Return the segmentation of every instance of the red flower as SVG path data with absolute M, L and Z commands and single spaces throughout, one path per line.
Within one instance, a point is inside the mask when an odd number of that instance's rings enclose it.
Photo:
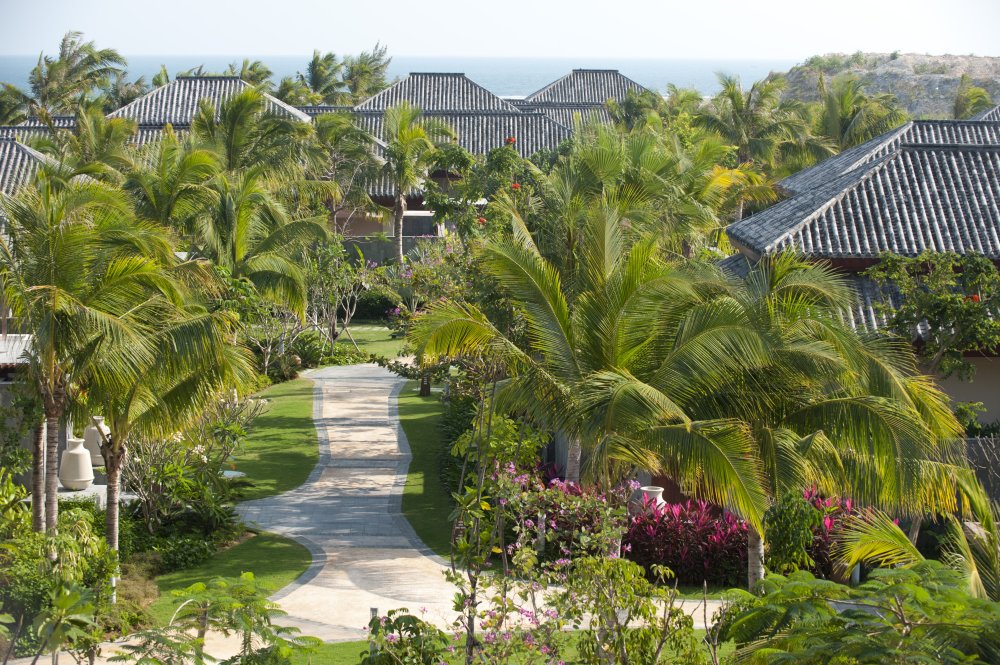
M 511 145 L 515 143 L 516 143 L 516 138 L 512 136 L 505 138 L 505 142 L 507 145 Z
M 978 294 L 974 294 L 970 297 L 972 301 L 977 303 L 980 302 L 980 297 Z
M 516 191 L 521 189 L 521 187 L 520 183 L 514 182 L 516 183 L 512 183 L 512 189 L 514 189 Z
M 481 225 L 485 225 L 487 221 L 486 218 L 483 217 L 479 217 L 477 220 L 478 224 Z

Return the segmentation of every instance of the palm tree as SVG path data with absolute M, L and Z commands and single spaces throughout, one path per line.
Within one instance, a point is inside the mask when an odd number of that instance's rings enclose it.
M 0 84 L 0 125 L 15 125 L 24 121 L 26 117 L 30 102 L 30 98 L 12 84 Z
M 317 104 L 322 101 L 319 97 L 312 92 L 309 88 L 298 79 L 290 76 L 285 76 L 280 81 L 278 86 L 273 94 L 276 98 L 288 104 L 295 106 L 304 106 Z
M 307 244 L 324 240 L 327 236 L 322 217 L 292 220 L 285 208 L 266 188 L 264 174 L 260 168 L 251 168 L 236 174 L 220 174 L 212 184 L 214 200 L 212 208 L 197 220 L 198 247 L 194 253 L 195 257 L 210 259 L 217 267 L 225 269 L 234 279 L 247 278 L 266 299 L 300 314 L 304 311 L 306 300 L 305 277 L 296 256 Z
M 83 175 L 112 184 L 120 184 L 126 172 L 133 168 L 132 155 L 129 144 L 136 130 L 136 122 L 126 118 L 107 118 L 98 103 L 88 103 L 79 105 L 75 113 L 75 128 L 69 132 L 53 132 L 51 139 L 41 139 L 35 142 L 35 147 L 72 170 L 77 175 Z
M 347 56 L 344 60 L 342 66 L 342 84 L 349 96 L 349 103 L 356 104 L 384 89 L 387 85 L 387 72 L 392 58 L 387 56 L 387 47 L 377 43 L 371 51 L 364 51 L 356 56 Z
M 46 426 L 45 522 L 47 531 L 54 532 L 57 522 L 57 472 L 58 430 L 73 396 L 74 387 L 96 355 L 100 354 L 103 366 L 123 375 L 136 370 L 150 353 L 149 343 L 131 319 L 131 309 L 144 299 L 151 275 L 147 255 L 167 256 L 172 252 L 168 242 L 132 221 L 126 200 L 93 180 L 65 180 L 62 175 L 41 172 L 34 188 L 25 188 L 14 198 L 3 201 L 9 237 L 0 237 L 0 287 L 12 312 L 32 331 L 32 370 L 43 404 Z
M 907 117 L 904 111 L 899 108 L 895 96 L 889 94 L 869 95 L 865 92 L 863 82 L 853 76 L 837 77 L 828 89 L 821 77 L 819 87 L 822 103 L 822 109 L 818 121 L 818 133 L 826 138 L 840 151 L 866 141 L 891 130 L 906 121 Z
M 709 105 L 696 118 L 697 125 L 717 134 L 729 145 L 735 149 L 735 161 L 766 172 L 773 170 L 784 152 L 805 153 L 814 158 L 822 158 L 832 153 L 830 146 L 812 135 L 802 106 L 780 100 L 785 83 L 781 78 L 767 79 L 754 83 L 749 90 L 744 90 L 739 78 L 719 74 L 721 89 Z M 736 209 L 735 219 L 742 219 L 742 205 Z
M 992 98 L 987 90 L 981 87 L 972 85 L 969 75 L 963 73 L 960 79 L 954 103 L 953 114 L 956 119 L 968 119 L 991 108 L 993 104 Z
M 383 174 L 395 189 L 395 198 L 392 212 L 396 247 L 395 257 L 397 264 L 402 265 L 404 259 L 403 250 L 403 221 L 407 206 L 407 197 L 418 189 L 427 181 L 433 168 L 438 146 L 455 137 L 454 131 L 442 121 L 423 117 L 419 108 L 404 102 L 398 106 L 386 109 L 383 122 L 383 138 L 385 142 Z
M 333 53 L 322 53 L 318 50 L 314 50 L 312 57 L 307 65 L 305 73 L 298 73 L 298 79 L 318 98 L 318 103 L 329 104 L 349 103 L 349 95 L 345 95 L 341 78 L 344 64 L 338 61 L 337 56 Z
M 58 57 L 40 55 L 37 64 L 29 76 L 33 107 L 51 113 L 69 112 L 77 105 L 77 100 L 99 88 L 114 76 L 122 74 L 127 61 L 114 49 L 98 49 L 94 42 L 84 42 L 82 33 L 70 31 L 61 40 Z
M 227 75 L 237 76 L 242 80 L 258 88 L 259 90 L 266 91 L 270 90 L 273 84 L 271 82 L 272 71 L 261 61 L 257 60 L 252 61 L 245 59 L 240 63 L 231 63 L 224 73 Z
M 110 113 L 134 101 L 148 92 L 149 88 L 143 75 L 133 81 L 128 81 L 127 73 L 123 72 L 115 75 L 101 86 L 101 93 L 104 101 L 103 108 L 105 113 Z

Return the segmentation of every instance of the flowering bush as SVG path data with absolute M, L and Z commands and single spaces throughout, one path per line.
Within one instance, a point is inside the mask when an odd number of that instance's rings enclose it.
M 825 498 L 815 491 L 806 491 L 803 496 L 815 509 L 821 512 L 822 516 L 813 531 L 813 536 L 807 550 L 813 562 L 811 571 L 815 576 L 830 579 L 836 578 L 831 552 L 833 540 L 842 529 L 847 518 L 854 514 L 854 507 L 850 498 Z
M 628 558 L 643 566 L 650 576 L 654 566 L 664 566 L 670 569 L 681 584 L 700 585 L 704 582 L 714 585 L 737 586 L 745 583 L 747 559 L 747 525 L 727 511 L 703 501 L 690 500 L 683 503 L 657 505 L 649 500 L 642 511 L 632 517 L 624 540 L 623 551 Z
M 402 608 L 398 610 L 390 610 L 386 616 L 376 617 L 371 620 L 368 627 L 373 648 L 362 653 L 361 665 L 394 665 L 403 663 L 417 665 L 437 665 L 445 660 L 444 656 L 449 650 L 453 651 L 448 642 L 447 636 L 443 632 Z

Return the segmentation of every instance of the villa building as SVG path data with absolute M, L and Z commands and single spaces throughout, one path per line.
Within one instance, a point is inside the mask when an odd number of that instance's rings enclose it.
M 970 121 L 913 121 L 782 180 L 780 186 L 787 198 L 765 210 L 728 226 L 727 235 L 740 254 L 722 262 L 729 272 L 741 273 L 762 256 L 789 249 L 828 262 L 851 277 L 859 294 L 859 304 L 847 314 L 852 324 L 872 330 L 886 325 L 875 304 L 883 297 L 874 284 L 859 273 L 878 263 L 880 253 L 889 252 L 912 257 L 926 250 L 982 254 L 1000 266 L 1000 106 Z M 968 359 L 977 367 L 973 383 L 946 378 L 941 385 L 958 401 L 983 401 L 987 409 L 986 420 L 1000 419 L 1000 358 L 978 357 Z

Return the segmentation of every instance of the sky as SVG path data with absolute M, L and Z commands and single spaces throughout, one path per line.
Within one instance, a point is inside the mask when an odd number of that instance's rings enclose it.
M 1000 0 L 761 0 L 421 0 L 44 0 L 0 0 L 0 56 L 53 52 L 62 34 L 70 29 L 83 31 L 88 38 L 128 55 L 308 55 L 314 48 L 339 54 L 359 52 L 379 41 L 394 55 L 485 57 L 569 57 L 592 56 L 629 58 L 802 59 L 817 53 L 866 51 L 1000 55 Z

